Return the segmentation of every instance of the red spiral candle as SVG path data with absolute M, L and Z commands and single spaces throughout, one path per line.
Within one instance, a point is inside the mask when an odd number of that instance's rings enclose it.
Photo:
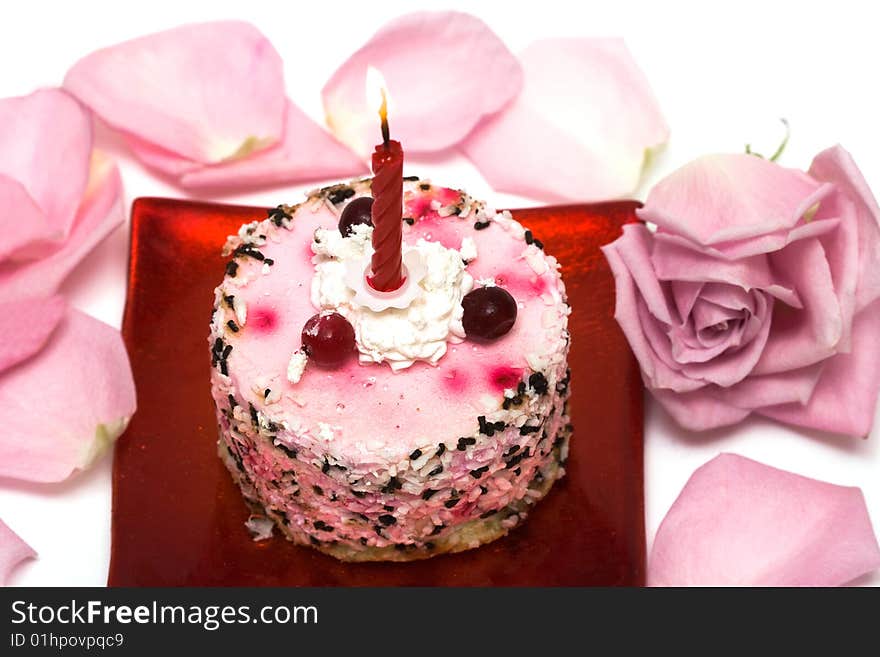
M 374 175 L 372 183 L 372 193 L 374 200 L 371 212 L 371 217 L 374 228 L 372 236 L 372 244 L 374 251 L 371 261 L 371 274 L 367 280 L 373 288 L 383 292 L 394 291 L 403 284 L 402 243 L 403 167 L 404 153 L 400 142 L 391 140 L 387 117 L 387 106 L 384 91 L 380 113 L 382 124 L 383 143 L 377 146 L 372 156 L 372 167 Z

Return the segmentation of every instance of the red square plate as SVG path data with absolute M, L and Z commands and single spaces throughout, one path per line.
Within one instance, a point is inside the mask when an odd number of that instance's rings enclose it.
M 566 476 L 537 507 L 525 524 L 502 539 L 478 549 L 417 562 L 347 564 L 276 537 L 256 544 L 244 526 L 249 511 L 216 453 L 216 425 L 209 387 L 208 326 L 215 287 L 223 275 L 224 262 L 219 253 L 225 238 L 245 222 L 266 216 L 265 209 L 143 198 L 133 205 L 129 282 L 123 329 L 137 385 L 138 411 L 116 447 L 113 480 L 112 545 L 109 584 L 115 586 L 213 586 L 436 585 L 479 586 L 642 585 L 644 578 L 645 556 L 643 492 L 642 387 L 636 364 L 613 318 L 613 283 L 599 247 L 617 237 L 623 223 L 635 220 L 633 202 L 517 210 L 514 216 L 534 231 L 561 263 L 572 306 L 572 395 L 570 407 L 575 431 Z

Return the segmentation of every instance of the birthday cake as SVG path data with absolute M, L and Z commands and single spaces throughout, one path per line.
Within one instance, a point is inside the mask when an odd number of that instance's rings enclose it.
M 220 454 L 255 513 L 273 522 L 289 539 L 347 561 L 410 560 L 477 547 L 502 536 L 525 519 L 529 511 L 563 474 L 571 430 L 567 410 L 569 387 L 567 318 L 570 311 L 556 260 L 544 252 L 542 243 L 507 212 L 496 212 L 465 193 L 409 177 L 403 181 L 402 246 L 403 282 L 395 293 L 372 290 L 367 273 L 374 252 L 370 178 L 320 189 L 296 206 L 281 205 L 229 238 L 224 252 L 231 257 L 215 296 L 210 338 L 212 395 L 217 409 Z

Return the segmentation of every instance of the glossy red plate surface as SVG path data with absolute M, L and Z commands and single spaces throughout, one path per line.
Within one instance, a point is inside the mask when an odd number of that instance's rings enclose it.
M 112 550 L 108 584 L 116 586 L 208 586 L 441 585 L 476 586 L 641 585 L 644 579 L 645 557 L 643 486 L 642 388 L 637 367 L 613 318 L 613 281 L 598 247 L 616 238 L 623 223 L 634 220 L 635 202 L 522 210 L 513 212 L 560 260 L 573 311 L 571 318 L 572 417 L 575 429 L 566 476 L 537 507 L 526 522 L 505 538 L 476 550 L 409 563 L 346 564 L 278 537 L 255 544 L 244 526 L 249 511 L 216 454 L 216 427 L 209 387 L 209 358 L 206 338 L 215 287 L 223 276 L 224 260 L 219 253 L 225 238 L 245 222 L 266 216 L 262 209 L 145 198 L 136 201 L 133 208 L 129 286 L 123 329 L 138 390 L 138 411 L 116 447 L 113 481 Z

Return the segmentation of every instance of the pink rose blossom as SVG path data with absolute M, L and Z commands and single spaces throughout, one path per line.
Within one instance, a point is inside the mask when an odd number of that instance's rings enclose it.
M 620 238 L 603 249 L 615 276 L 617 299 L 616 316 L 641 366 L 644 380 L 656 398 L 682 426 L 696 431 L 736 423 L 754 412 L 787 423 L 841 434 L 866 436 L 872 424 L 880 381 L 880 207 L 850 155 L 838 145 L 817 155 L 806 174 L 748 154 L 711 155 L 692 161 L 657 184 L 638 215 L 658 227 L 655 233 L 643 225 L 628 225 Z

